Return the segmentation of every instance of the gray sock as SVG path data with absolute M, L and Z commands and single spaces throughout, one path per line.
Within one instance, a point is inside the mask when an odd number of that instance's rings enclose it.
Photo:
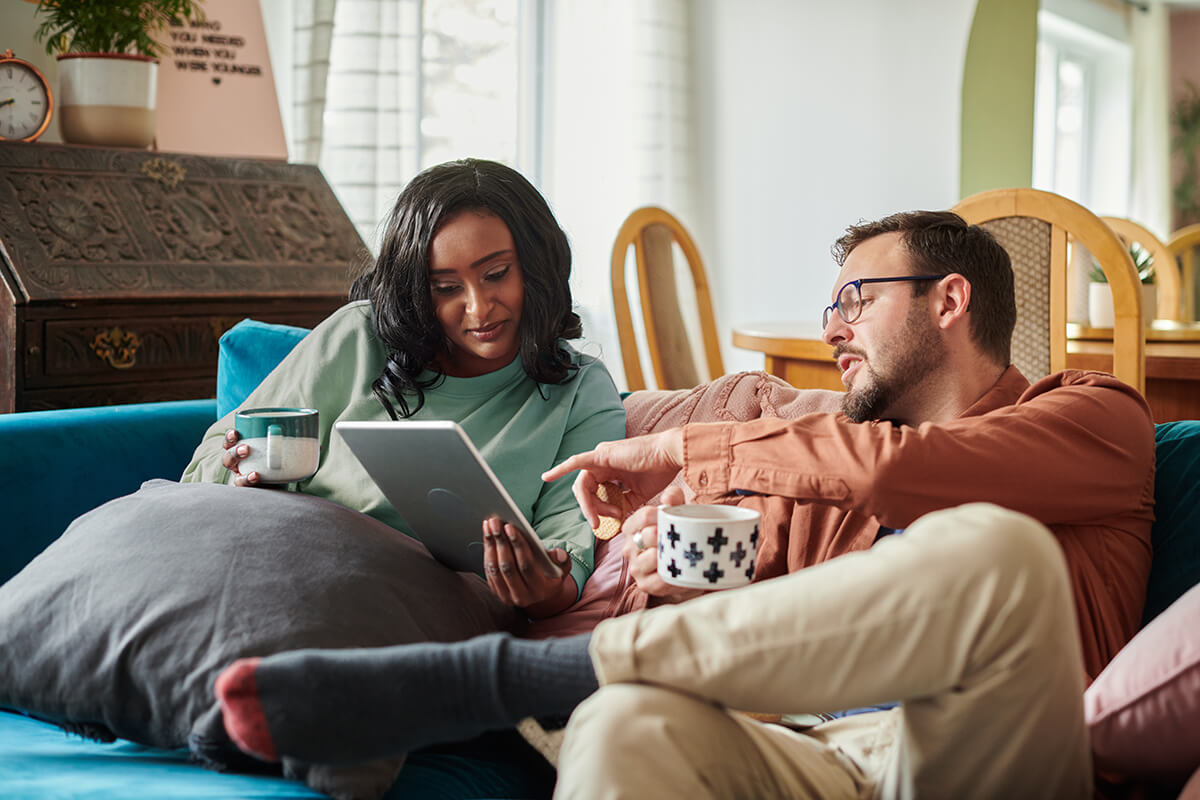
M 506 634 L 490 634 L 459 643 L 427 643 L 380 648 L 344 650 L 301 650 L 255 660 L 237 661 L 218 678 L 217 689 L 228 732 L 243 751 L 273 759 L 284 755 L 312 762 L 345 763 L 393 755 L 431 744 L 468 739 L 485 731 L 510 727 L 525 716 L 565 717 L 598 686 L 588 652 L 589 634 L 550 640 L 521 640 Z

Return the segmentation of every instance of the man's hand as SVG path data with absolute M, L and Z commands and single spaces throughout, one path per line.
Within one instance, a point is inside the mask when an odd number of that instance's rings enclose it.
M 660 601 L 677 603 L 705 593 L 701 590 L 680 587 L 668 583 L 657 573 L 657 522 L 658 506 L 644 506 L 628 517 L 622 527 L 624 538 L 623 555 L 629 564 L 629 573 L 640 589 Z M 673 485 L 662 492 L 661 505 L 678 505 L 684 502 L 683 490 Z
M 581 470 L 573 486 L 573 490 L 582 511 L 593 529 L 599 527 L 599 516 L 621 516 L 621 507 L 600 500 L 597 493 L 600 483 L 613 482 L 621 484 L 631 507 L 643 506 L 667 486 L 683 466 L 683 429 L 676 428 L 658 433 L 600 444 L 593 450 L 572 456 L 543 474 L 542 480 L 552 481 L 576 470 Z

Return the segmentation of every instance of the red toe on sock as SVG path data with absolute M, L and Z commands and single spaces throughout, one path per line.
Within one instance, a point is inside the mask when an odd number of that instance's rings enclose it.
M 255 674 L 260 658 L 237 660 L 219 675 L 214 684 L 214 689 L 221 706 L 225 730 L 236 745 L 243 751 L 264 761 L 273 762 L 279 761 L 258 696 Z

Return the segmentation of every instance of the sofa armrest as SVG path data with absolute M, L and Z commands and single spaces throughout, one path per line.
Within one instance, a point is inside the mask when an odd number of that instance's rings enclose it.
M 0 532 L 0 584 L 7 580 L 60 535 L 75 517 L 116 497 L 135 491 L 143 481 L 154 478 L 179 479 L 206 429 L 215 421 L 216 400 L 209 399 L 0 414 L 0 503 L 5 520 Z

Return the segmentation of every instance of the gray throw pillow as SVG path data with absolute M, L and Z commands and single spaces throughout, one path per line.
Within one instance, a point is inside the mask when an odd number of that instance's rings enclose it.
M 239 755 L 225 736 L 211 684 L 233 659 L 311 647 L 334 648 L 383 646 L 418 641 L 452 641 L 516 625 L 516 617 L 476 576 L 452 572 L 434 561 L 422 544 L 365 515 L 319 498 L 283 491 L 155 480 L 76 519 L 62 536 L 0 589 L 0 707 L 18 709 L 96 739 L 118 737 L 168 749 L 186 746 L 214 767 L 235 764 Z M 334 797 L 379 797 L 393 781 L 404 759 L 398 758 L 341 768 L 284 761 L 285 772 Z

